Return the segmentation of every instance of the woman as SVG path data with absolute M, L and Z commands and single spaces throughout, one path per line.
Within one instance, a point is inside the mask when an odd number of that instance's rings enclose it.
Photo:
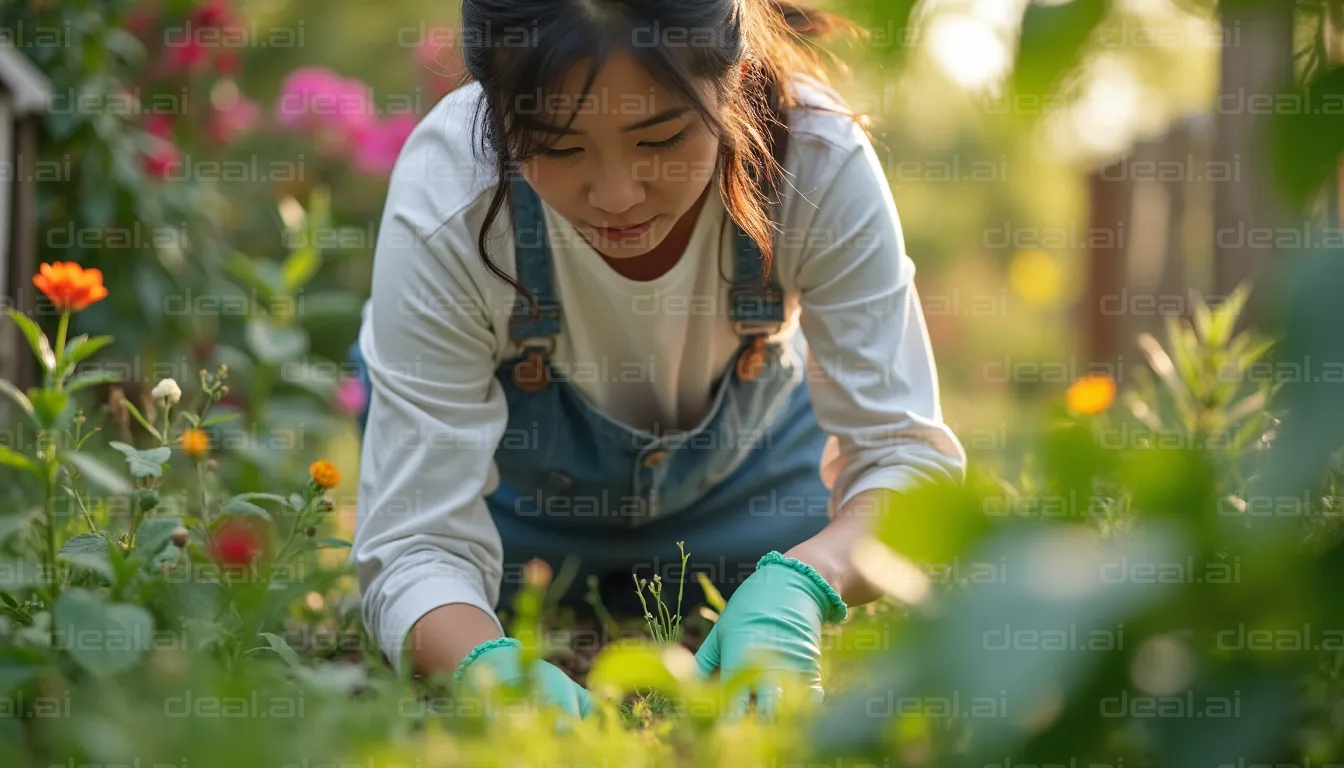
M 493 611 L 518 586 L 526 560 L 582 560 L 570 600 L 591 572 L 611 586 L 608 599 L 633 592 L 629 574 L 663 567 L 679 540 L 730 600 L 696 657 L 701 672 L 731 674 L 757 649 L 772 651 L 771 671 L 800 674 L 818 693 L 821 626 L 877 595 L 850 563 L 849 552 L 886 496 L 924 480 L 962 476 L 965 452 L 941 419 L 935 368 L 894 205 L 873 148 L 791 29 L 817 31 L 836 20 L 766 0 L 463 0 L 462 48 L 473 82 L 449 94 L 419 123 L 396 164 L 379 234 L 370 299 L 355 351 L 370 387 L 354 548 L 367 624 L 396 668 L 427 674 L 455 670 L 455 684 L 486 670 L 508 681 L 522 677 L 517 641 L 507 639 Z M 540 697 L 576 715 L 588 712 L 587 693 L 555 667 L 537 663 Z

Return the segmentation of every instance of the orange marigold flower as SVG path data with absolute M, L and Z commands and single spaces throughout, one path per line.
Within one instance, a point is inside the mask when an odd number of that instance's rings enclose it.
M 39 274 L 33 276 L 33 284 L 47 296 L 59 311 L 79 311 L 107 296 L 108 292 L 103 283 L 103 273 L 98 269 L 85 269 L 75 262 L 41 263 Z
M 341 472 L 328 460 L 319 460 L 310 465 L 310 475 L 314 484 L 321 488 L 333 488 L 341 482 Z
M 180 441 L 183 452 L 193 459 L 203 458 L 209 451 L 209 438 L 207 433 L 203 430 L 195 428 L 190 428 L 183 431 Z
M 1076 414 L 1085 415 L 1093 415 L 1104 411 L 1113 404 L 1116 394 L 1116 382 L 1109 374 L 1093 374 L 1078 379 L 1066 390 L 1065 397 L 1068 410 Z

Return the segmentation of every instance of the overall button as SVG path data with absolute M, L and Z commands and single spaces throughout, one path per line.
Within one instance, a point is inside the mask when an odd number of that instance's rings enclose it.
M 644 457 L 643 461 L 643 465 L 648 468 L 654 468 L 660 465 L 666 457 L 666 450 L 659 449 L 651 452 Z
M 757 378 L 766 365 L 766 340 L 764 336 L 757 336 L 749 347 L 742 350 L 737 362 L 737 373 L 740 380 L 745 381 L 751 381 Z
M 516 363 L 513 370 L 513 380 L 520 389 L 530 392 L 537 392 L 546 388 L 549 383 L 549 372 L 544 358 L 537 352 L 533 351 L 524 359 Z

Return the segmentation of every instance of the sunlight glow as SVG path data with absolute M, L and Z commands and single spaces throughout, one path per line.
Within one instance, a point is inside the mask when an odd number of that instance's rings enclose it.
M 934 60 L 948 77 L 965 89 L 978 89 L 988 86 L 1001 79 L 1007 72 L 1011 63 L 1011 53 L 1002 35 L 993 25 L 982 19 L 961 13 L 938 16 L 931 22 L 927 33 L 930 51 Z

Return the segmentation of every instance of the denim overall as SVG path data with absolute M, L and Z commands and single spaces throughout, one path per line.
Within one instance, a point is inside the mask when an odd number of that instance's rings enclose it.
M 783 552 L 820 531 L 828 521 L 829 491 L 820 480 L 819 463 L 826 436 L 815 420 L 804 376 L 805 341 L 796 329 L 788 340 L 771 339 L 784 322 L 783 293 L 774 277 L 765 284 L 759 247 L 735 226 L 736 264 L 728 317 L 742 344 L 717 383 L 711 410 L 694 429 L 659 435 L 627 426 L 595 409 L 575 385 L 560 378 L 547 361 L 562 326 L 562 308 L 553 291 L 550 253 L 541 201 L 522 179 L 512 182 L 517 279 L 534 297 L 541 313 L 532 314 L 525 296 L 518 294 L 510 325 L 510 338 L 519 352 L 499 365 L 496 372 L 508 404 L 508 428 L 495 454 L 501 484 L 486 500 L 505 549 L 500 607 L 507 607 L 521 579 L 521 565 L 534 556 L 547 561 L 558 571 L 567 555 L 579 556 L 579 572 L 562 602 L 580 601 L 588 574 L 598 575 L 604 602 L 610 610 L 640 613 L 630 574 L 661 574 L 674 607 L 680 568 L 676 543 L 683 540 L 691 556 L 685 585 L 688 610 L 702 597 L 694 573 L 703 572 L 726 597 L 753 571 L 757 558 L 774 548 Z M 368 376 L 355 344 L 350 353 L 368 389 Z

